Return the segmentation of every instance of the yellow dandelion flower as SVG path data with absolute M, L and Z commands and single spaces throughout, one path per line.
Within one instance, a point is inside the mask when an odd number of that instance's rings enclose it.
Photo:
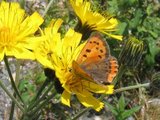
M 85 33 L 87 32 L 89 34 L 93 31 L 98 31 L 108 35 L 109 36 L 119 40 L 122 40 L 122 36 L 118 35 L 114 35 L 109 32 L 116 31 L 116 27 L 118 24 L 118 23 L 117 19 L 114 18 L 110 16 L 105 17 L 100 14 L 100 13 L 92 11 L 91 8 L 91 4 L 85 0 L 70 0 L 71 5 L 75 13 L 79 19 L 80 20 L 80 24 L 78 28 L 77 29 L 78 31 L 82 33 L 82 32 Z
M 53 67 L 51 57 L 54 52 L 55 54 L 56 49 L 60 49 L 56 47 L 59 47 L 59 45 L 57 45 L 57 41 L 60 41 L 60 33 L 58 33 L 58 30 L 61 25 L 63 21 L 62 19 L 58 19 L 58 20 L 53 19 L 48 27 L 44 29 L 44 33 L 42 33 L 43 35 L 41 36 L 44 36 L 44 40 L 41 42 L 39 44 L 34 51 L 37 61 L 39 61 L 45 68 L 49 68 L 53 69 Z
M 37 43 L 37 42 L 41 41 L 41 37 L 34 37 L 34 33 L 38 30 L 39 26 L 43 23 L 43 18 L 36 12 L 34 13 L 30 16 L 26 16 L 25 11 L 22 9 L 21 9 L 19 4 L 15 2 L 8 3 L 6 2 L 1 2 L 0 5 L 0 61 L 3 60 L 4 56 L 4 55 L 9 56 L 13 56 L 20 59 L 35 59 L 34 53 L 31 51 L 36 47 Z
M 61 101 L 66 105 L 70 106 L 70 98 L 72 94 L 75 94 L 79 100 L 83 105 L 87 107 L 91 107 L 96 110 L 98 111 L 102 109 L 104 105 L 104 104 L 95 98 L 93 96 L 92 92 L 97 93 L 113 94 L 113 87 L 112 85 L 108 86 L 106 86 L 98 84 L 84 72 L 78 69 L 81 69 L 77 66 L 80 66 L 75 62 L 78 56 L 86 43 L 80 44 L 81 38 L 82 37 L 81 34 L 77 33 L 74 31 L 70 29 L 67 33 L 62 40 L 59 41 L 59 49 L 57 49 L 56 53 L 54 53 L 52 57 L 54 62 L 53 64 L 56 74 L 56 75 L 59 79 L 61 83 L 63 88 L 64 88 L 64 92 L 62 94 Z M 82 75 L 77 75 L 77 74 L 81 74 Z

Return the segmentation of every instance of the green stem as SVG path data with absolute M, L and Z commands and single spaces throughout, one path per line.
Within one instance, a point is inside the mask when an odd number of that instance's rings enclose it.
M 122 76 L 126 70 L 126 67 L 123 65 L 121 65 L 118 71 L 119 71 L 113 82 L 114 85 L 116 85 L 116 84 L 122 77 Z
M 53 3 L 54 0 L 50 0 L 50 1 L 43 14 L 42 17 L 44 17 Z
M 42 93 L 42 92 L 49 83 L 50 80 L 47 78 L 46 79 L 38 91 L 38 93 L 36 95 L 35 100 L 37 100 L 40 96 Z
M 19 85 L 20 75 L 20 64 L 18 59 L 15 64 L 16 70 L 15 85 L 18 86 Z
M 36 112 L 40 110 L 44 105 L 48 104 L 48 103 L 55 95 L 55 93 L 54 93 L 51 95 L 44 101 L 40 104 L 34 109 L 29 112 L 28 114 L 33 116 Z
M 149 87 L 150 85 L 150 83 L 147 83 L 143 84 L 139 84 L 127 87 L 125 87 L 114 90 L 114 93 L 112 94 L 114 94 L 125 91 L 139 88 L 144 87 Z M 103 100 L 104 98 L 104 97 L 108 96 L 106 94 L 102 94 L 99 99 L 99 100 Z
M 0 85 L 1 87 L 12 100 L 13 102 L 14 100 L 14 102 L 19 108 L 23 113 L 24 111 L 23 107 L 19 104 L 19 103 L 13 95 L 12 97 L 12 95 L 7 89 L 3 83 L 1 81 L 3 80 L 0 80 Z
M 24 8 L 25 4 L 25 0 L 21 0 L 19 1 L 20 3 L 21 8 L 25 9 Z
M 149 87 L 150 85 L 150 83 L 146 83 L 144 84 L 139 84 L 127 87 L 119 88 L 121 89 L 117 89 L 113 92 L 115 93 L 113 94 L 125 91 L 134 89 L 142 87 Z
M 4 61 L 9 75 L 13 89 L 14 89 L 14 91 L 21 101 L 24 103 L 21 97 L 16 85 L 12 76 L 11 71 L 9 67 L 9 65 L 8 60 L 6 56 L 4 56 Z
M 18 60 L 17 60 L 15 65 L 16 67 L 16 74 L 15 81 L 15 85 L 18 86 L 19 82 L 20 69 L 20 65 Z M 13 120 L 13 117 L 15 108 L 15 104 L 12 100 L 10 115 L 9 120 Z M 13 95 L 16 99 L 16 96 L 15 91 Z
M 54 82 L 52 82 L 48 88 L 44 93 L 41 98 L 37 99 L 36 100 L 28 109 L 31 110 L 32 109 L 43 100 L 50 90 L 53 88 Z
M 84 109 L 74 116 L 72 120 L 76 120 L 86 112 L 90 110 L 92 108 L 86 108 Z
M 10 114 L 9 120 L 13 120 L 14 111 L 15 107 L 15 103 L 12 101 Z
M 31 118 L 33 120 L 39 120 L 40 115 L 41 117 L 41 112 L 37 113 L 35 113 L 33 117 L 32 115 Z

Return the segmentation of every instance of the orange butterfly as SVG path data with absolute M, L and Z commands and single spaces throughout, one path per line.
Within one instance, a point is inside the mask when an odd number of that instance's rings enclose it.
M 73 61 L 72 66 L 74 73 L 78 76 L 87 80 L 92 81 L 94 80 L 95 82 L 102 83 L 111 83 L 113 79 L 116 75 L 118 71 L 118 66 L 116 58 L 110 55 L 110 51 L 107 42 L 104 41 L 100 35 L 98 33 L 91 36 L 86 44 L 80 53 L 76 61 Z

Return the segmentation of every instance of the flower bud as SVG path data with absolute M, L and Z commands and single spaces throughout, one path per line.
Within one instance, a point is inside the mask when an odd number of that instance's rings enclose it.
M 119 56 L 119 61 L 120 65 L 124 65 L 130 67 L 136 67 L 139 63 L 141 59 L 143 50 L 143 42 L 139 40 L 134 37 L 129 37 L 129 39 L 126 43 L 121 52 Z

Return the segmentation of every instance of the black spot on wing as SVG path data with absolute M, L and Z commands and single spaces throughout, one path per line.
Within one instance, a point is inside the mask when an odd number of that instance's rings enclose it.
M 103 57 L 100 55 L 97 56 L 101 59 Z
M 118 65 L 113 67 L 116 69 L 118 69 Z
M 86 53 L 85 55 L 84 53 L 83 57 L 87 57 Z
M 98 45 L 99 45 L 99 42 L 95 43 Z
M 86 49 L 86 52 L 90 53 L 92 51 L 90 49 Z
M 94 41 L 92 42 L 96 44 L 98 42 Z
M 103 51 L 104 50 L 100 49 L 100 52 L 103 53 Z

